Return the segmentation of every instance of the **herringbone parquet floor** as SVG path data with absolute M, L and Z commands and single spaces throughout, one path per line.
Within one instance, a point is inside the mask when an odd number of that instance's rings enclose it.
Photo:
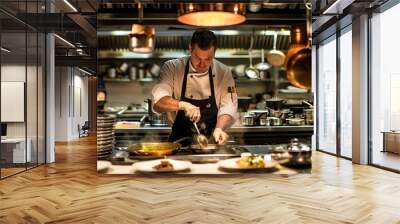
M 377 224 L 400 223 L 400 175 L 367 166 L 352 165 L 350 161 L 336 158 L 332 156 L 316 152 L 313 156 L 313 168 L 311 174 L 303 174 L 287 177 L 272 175 L 244 175 L 240 177 L 170 177 L 162 178 L 114 176 L 98 176 L 96 172 L 95 153 L 95 139 L 88 138 L 83 140 L 66 144 L 57 144 L 57 163 L 43 166 L 4 180 L 0 182 L 0 223 L 120 223 L 221 223 L 307 223 L 366 223 Z

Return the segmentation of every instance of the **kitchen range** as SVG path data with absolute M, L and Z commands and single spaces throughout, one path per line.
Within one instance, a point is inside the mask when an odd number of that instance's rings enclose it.
M 101 4 L 98 13 L 99 65 L 98 104 L 97 135 L 98 159 L 98 172 L 105 174 L 147 174 L 151 173 L 174 174 L 221 174 L 258 173 L 293 174 L 306 171 L 311 167 L 311 141 L 314 130 L 314 96 L 311 90 L 311 57 L 308 51 L 310 44 L 310 26 L 308 22 L 311 8 L 309 4 L 287 3 L 279 7 L 273 4 L 211 3 L 144 4 L 140 3 L 124 4 Z M 201 106 L 200 100 L 193 100 L 194 91 L 190 93 L 187 100 L 179 99 L 179 113 L 171 115 L 170 110 L 164 110 L 157 95 L 162 81 L 166 79 L 166 67 L 172 60 L 192 55 L 190 65 L 186 65 L 188 85 L 192 82 L 193 70 L 201 71 L 203 66 L 215 83 L 210 81 L 210 89 L 225 85 L 215 78 L 215 71 L 194 62 L 192 58 L 198 42 L 196 35 L 212 35 L 218 47 L 213 57 L 228 68 L 233 84 L 222 88 L 224 98 L 215 90 L 217 109 L 230 102 L 233 109 L 224 109 L 232 121 L 229 125 L 221 125 L 219 120 L 214 124 L 207 121 L 209 115 L 203 113 L 203 108 L 197 116 L 193 108 Z M 264 12 L 275 8 L 283 13 L 274 20 L 268 20 Z M 190 136 L 175 135 L 183 130 Z M 164 105 L 170 105 L 178 100 L 172 99 Z M 290 15 L 291 10 L 297 11 L 296 16 Z M 205 108 L 211 108 L 210 100 Z M 199 52 L 206 53 L 199 47 Z

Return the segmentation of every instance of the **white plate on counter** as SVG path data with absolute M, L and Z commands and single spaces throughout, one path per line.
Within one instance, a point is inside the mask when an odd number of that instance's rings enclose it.
M 158 159 L 156 160 L 146 161 L 134 163 L 132 166 L 134 170 L 134 171 L 141 172 L 153 172 L 157 173 L 172 172 L 177 172 L 186 171 L 190 170 L 190 168 L 192 164 L 190 161 L 186 161 L 167 159 Z M 161 163 L 161 161 L 165 161 L 165 160 L 172 164 L 173 168 L 174 169 L 156 169 L 153 167 Z
M 111 162 L 102 160 L 98 160 L 97 163 L 97 171 L 100 172 L 106 171 L 111 165 Z
M 275 167 L 279 164 L 276 161 L 272 160 L 264 160 L 264 162 L 265 166 L 261 168 L 259 167 L 240 167 L 237 163 L 238 160 L 240 160 L 240 158 L 234 158 L 230 159 L 222 160 L 217 163 L 218 167 L 223 169 L 238 170 L 253 170 L 266 169 L 270 169 Z

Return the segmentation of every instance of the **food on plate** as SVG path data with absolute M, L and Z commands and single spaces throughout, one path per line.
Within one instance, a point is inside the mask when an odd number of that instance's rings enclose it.
M 172 171 L 174 169 L 173 164 L 172 164 L 167 160 L 160 160 L 160 163 L 154 166 L 153 165 L 153 169 L 160 171 Z
M 265 163 L 263 157 L 250 154 L 251 153 L 242 153 L 241 156 L 241 158 L 236 161 L 236 164 L 241 168 L 263 168 L 265 167 Z

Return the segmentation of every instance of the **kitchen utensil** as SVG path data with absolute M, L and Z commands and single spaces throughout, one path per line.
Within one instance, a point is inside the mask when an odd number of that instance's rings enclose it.
M 301 118 L 288 118 L 290 119 L 286 119 L 289 125 L 294 126 L 298 126 L 305 125 L 305 120 Z
M 236 65 L 234 68 L 234 71 L 237 77 L 243 77 L 245 74 L 246 65 L 244 64 L 238 64 L 240 65 Z
M 259 121 L 260 125 L 263 126 L 270 126 L 270 123 L 268 118 L 266 117 L 261 117 Z
M 261 62 L 256 65 L 256 69 L 258 69 L 260 71 L 265 71 L 269 69 L 270 67 L 270 65 L 269 64 L 265 62 L 264 55 L 264 50 L 262 47 L 261 52 Z
M 287 101 L 279 98 L 271 98 L 266 100 L 266 104 L 267 108 L 275 110 L 281 110 L 281 109 L 286 102 Z
M 172 142 L 158 142 L 142 143 L 132 144 L 128 146 L 127 151 L 138 155 L 155 156 L 164 156 L 173 154 L 173 153 L 181 148 L 181 144 L 179 142 L 189 139 L 189 137 L 185 137 Z
M 289 48 L 287 54 L 286 53 L 285 68 L 287 65 L 287 63 L 293 55 L 294 55 L 300 50 L 307 46 L 308 41 L 306 24 L 302 23 L 298 23 L 300 24 L 295 24 L 291 25 L 291 32 L 290 30 L 291 35 L 291 39 Z
M 107 73 L 108 78 L 112 78 L 110 79 L 116 78 L 116 68 L 112 67 L 110 68 L 108 68 Z
M 274 34 L 274 43 L 273 50 L 270 50 L 267 55 L 267 60 L 269 63 L 271 65 L 275 67 L 280 67 L 284 64 L 285 60 L 285 55 L 283 52 L 276 49 L 277 36 L 278 34 L 276 31 Z
M 245 126 L 254 126 L 255 124 L 255 120 L 253 115 L 251 114 L 247 114 L 243 116 L 242 121 L 242 125 Z
M 306 9 L 307 33 L 308 41 L 307 46 L 297 52 L 288 60 L 287 65 L 287 77 L 289 82 L 293 85 L 300 88 L 307 89 L 311 89 L 311 51 L 312 53 L 311 46 L 311 21 L 312 17 L 311 12 L 311 4 L 310 0 L 307 0 L 306 5 L 305 3 Z
M 150 72 L 153 77 L 159 77 L 160 67 L 160 66 L 156 64 L 152 64 L 152 66 L 150 68 Z
M 197 134 L 195 138 L 197 142 L 202 148 L 206 148 L 208 144 L 208 140 L 205 136 L 201 134 L 196 123 L 197 122 L 193 122 L 195 128 L 197 132 Z
M 298 139 L 294 137 L 294 140 L 293 138 L 288 146 L 288 151 L 291 156 L 291 157 L 288 163 L 290 165 L 298 166 L 307 165 L 311 165 L 311 161 L 312 151 L 310 147 L 304 144 L 300 143 Z
M 281 126 L 283 123 L 281 118 L 275 117 L 269 117 L 266 119 L 268 119 L 271 126 Z
M 209 144 L 206 146 L 205 147 L 199 144 L 193 144 L 195 145 L 191 145 L 190 148 L 191 149 L 196 153 L 201 154 L 212 154 L 219 149 L 220 146 L 216 144 Z
M 135 66 L 131 66 L 130 69 L 130 79 L 132 80 L 136 80 L 137 78 L 137 67 Z
M 259 77 L 259 71 L 255 68 L 253 67 L 252 60 L 252 51 L 254 39 L 253 34 L 251 37 L 249 52 L 249 67 L 246 68 L 245 73 L 248 78 L 253 79 L 258 79 Z
M 189 161 L 176 160 L 168 159 L 156 159 L 158 160 L 145 161 L 141 162 L 137 162 L 132 165 L 133 170 L 137 172 L 154 172 L 158 173 L 163 172 L 177 172 L 190 170 L 191 164 L 193 164 Z M 168 161 L 174 167 L 170 170 L 160 169 L 154 169 L 153 167 L 161 163 L 161 161 Z
M 305 117 L 305 123 L 308 125 L 313 125 L 314 121 L 314 109 L 304 109 Z
M 315 107 L 309 102 L 305 100 L 304 100 L 301 102 L 309 106 L 311 109 Z

